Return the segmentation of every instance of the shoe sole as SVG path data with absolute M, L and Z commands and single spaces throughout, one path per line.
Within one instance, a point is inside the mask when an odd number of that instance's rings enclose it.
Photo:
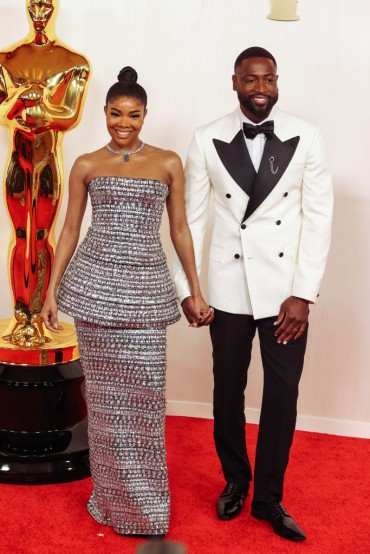
M 230 516 L 221 516 L 217 514 L 218 519 L 222 521 L 229 521 L 233 519 L 234 519 L 240 515 L 240 511 L 238 514 Z
M 253 509 L 251 511 L 251 515 L 255 518 L 259 520 L 263 520 L 267 522 L 272 528 L 274 532 L 274 533 L 283 538 L 289 540 L 293 542 L 300 542 L 306 539 L 304 538 L 306 537 L 296 537 L 294 538 L 290 536 L 280 533 L 277 532 L 273 526 L 263 514 Z
M 221 515 L 217 512 L 216 512 L 218 519 L 220 519 L 222 521 L 228 521 L 234 519 L 240 515 L 242 511 L 242 509 L 240 509 L 237 513 L 230 515 Z

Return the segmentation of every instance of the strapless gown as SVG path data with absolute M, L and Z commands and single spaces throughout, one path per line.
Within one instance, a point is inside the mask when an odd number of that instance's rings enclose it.
M 180 318 L 174 289 L 161 243 L 159 229 L 169 187 L 157 180 L 116 177 L 99 177 L 91 181 L 89 188 L 92 210 L 92 223 L 62 279 L 58 292 L 58 305 L 61 310 L 75 318 L 82 366 L 85 375 L 89 425 L 88 430 L 93 491 L 88 504 L 89 513 L 100 523 L 112 526 L 117 533 L 154 535 L 167 533 L 169 518 L 169 494 L 164 436 L 166 365 L 166 327 Z

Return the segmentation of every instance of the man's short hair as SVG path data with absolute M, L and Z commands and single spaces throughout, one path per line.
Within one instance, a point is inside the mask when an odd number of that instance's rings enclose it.
M 275 68 L 277 68 L 277 64 L 275 59 L 273 55 L 268 51 L 262 47 L 254 46 L 247 49 L 240 53 L 235 62 L 234 67 L 234 71 L 242 63 L 244 59 L 257 57 L 270 59 L 273 61 Z

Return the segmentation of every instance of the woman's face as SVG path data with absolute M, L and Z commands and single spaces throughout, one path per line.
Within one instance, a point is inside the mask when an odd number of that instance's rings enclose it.
M 106 116 L 107 129 L 114 143 L 113 147 L 124 151 L 136 149 L 140 143 L 139 136 L 147 111 L 141 101 L 134 97 L 124 96 L 120 96 L 108 102 L 104 109 Z

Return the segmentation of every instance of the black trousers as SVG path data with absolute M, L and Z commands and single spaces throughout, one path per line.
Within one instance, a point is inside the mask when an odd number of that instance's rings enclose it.
M 254 500 L 261 501 L 281 500 L 283 496 L 283 484 L 295 427 L 297 411 L 298 386 L 302 371 L 307 339 L 307 328 L 300 338 L 285 345 L 277 343 L 277 339 L 274 335 L 276 328 L 273 324 L 277 317 L 272 317 L 256 320 L 252 316 L 226 313 L 215 309 L 215 318 L 210 329 L 213 348 L 214 374 L 214 436 L 217 453 L 221 462 L 225 480 L 237 483 L 247 483 L 253 478 L 246 447 L 244 394 L 247 383 L 247 374 L 251 356 L 253 338 L 258 330 L 264 375 L 264 384 L 254 472 Z

